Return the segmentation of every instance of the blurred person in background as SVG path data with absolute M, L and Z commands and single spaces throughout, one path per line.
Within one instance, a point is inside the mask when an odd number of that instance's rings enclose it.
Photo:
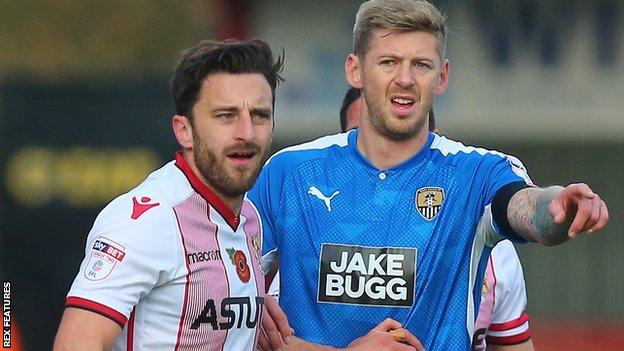
M 263 267 L 268 268 L 273 258 L 279 256 L 282 284 L 279 304 L 297 335 L 287 346 L 300 350 L 325 350 L 331 346 L 364 349 L 367 345 L 355 340 L 381 320 L 393 320 L 398 323 L 381 332 L 403 327 L 419 339 L 427 350 L 470 350 L 483 279 L 491 249 L 501 239 L 519 242 L 538 242 L 547 246 L 558 245 L 583 232 L 592 233 L 601 230 L 609 220 L 605 202 L 584 183 L 541 188 L 534 186 L 520 160 L 502 153 L 468 146 L 429 132 L 428 117 L 436 97 L 446 90 L 451 67 L 445 55 L 446 25 L 443 15 L 429 2 L 416 0 L 373 0 L 360 5 L 354 28 L 354 53 L 349 55 L 345 64 L 346 77 L 351 86 L 362 89 L 369 114 L 362 114 L 358 129 L 345 134 L 329 136 L 282 150 L 270 158 L 248 196 L 260 211 L 263 228 Z M 262 322 L 266 335 L 276 333 L 272 324 Z
M 171 85 L 176 112 L 172 119 L 173 132 L 182 149 L 171 162 L 151 174 L 139 186 L 115 199 L 101 211 L 87 239 L 85 257 L 67 297 L 66 306 L 55 341 L 54 350 L 233 350 L 255 350 L 264 300 L 264 282 L 260 268 L 261 230 L 257 211 L 243 195 L 253 184 L 268 152 L 273 134 L 273 114 L 276 87 L 281 80 L 282 58 L 275 56 L 268 45 L 259 39 L 245 42 L 204 41 L 185 52 L 177 67 Z

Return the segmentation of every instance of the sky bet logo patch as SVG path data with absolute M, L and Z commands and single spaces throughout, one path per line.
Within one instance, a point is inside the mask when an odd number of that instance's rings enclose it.
M 384 306 L 411 307 L 414 299 L 414 289 L 416 265 L 416 248 L 384 248 L 330 244 L 323 244 L 321 250 L 318 291 L 317 298 L 319 302 L 349 304 Z
M 84 275 L 88 280 L 97 281 L 106 278 L 112 271 L 115 267 L 117 263 L 122 261 L 125 256 L 125 247 L 105 237 L 99 236 L 92 246 L 90 257 L 84 268 Z

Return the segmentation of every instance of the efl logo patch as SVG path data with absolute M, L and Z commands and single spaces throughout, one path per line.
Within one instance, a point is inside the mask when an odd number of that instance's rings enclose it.
M 427 220 L 432 220 L 438 213 L 444 200 L 444 189 L 437 187 L 425 187 L 417 190 L 415 197 L 415 202 L 418 212 Z
M 338 244 L 323 244 L 321 251 L 317 298 L 318 302 L 382 306 L 411 307 L 414 301 L 414 290 L 416 266 L 416 248 L 384 248 L 342 245 Z
M 91 252 L 91 255 L 84 269 L 84 274 L 87 279 L 94 281 L 102 280 L 110 274 L 118 262 L 121 262 L 125 256 L 125 248 L 109 239 L 101 236 L 96 239 L 93 245 Z

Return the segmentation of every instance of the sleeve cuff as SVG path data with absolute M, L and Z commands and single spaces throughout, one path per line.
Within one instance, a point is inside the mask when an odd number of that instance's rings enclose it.
M 497 232 L 502 236 L 516 243 L 525 243 L 528 241 L 514 231 L 507 217 L 508 206 L 511 199 L 518 191 L 530 187 L 524 182 L 519 181 L 510 183 L 500 188 L 496 193 L 492 201 L 491 209 L 493 217 L 493 221 L 497 228 Z
M 78 308 L 86 310 L 99 314 L 112 320 L 118 324 L 123 329 L 128 319 L 121 313 L 109 307 L 97 302 L 79 297 L 72 297 L 67 297 L 66 301 L 65 306 L 68 307 Z

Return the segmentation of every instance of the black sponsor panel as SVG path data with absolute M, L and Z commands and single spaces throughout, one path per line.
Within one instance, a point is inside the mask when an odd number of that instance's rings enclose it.
M 194 320 L 189 329 L 198 330 L 203 324 L 207 324 L 211 326 L 212 330 L 228 330 L 233 328 L 242 329 L 244 321 L 246 329 L 254 329 L 261 318 L 262 309 L 264 304 L 264 297 L 256 297 L 254 303 L 251 297 L 229 297 L 222 300 L 221 303 L 220 315 L 227 321 L 219 323 L 217 321 L 218 317 L 216 305 L 213 299 L 208 299 L 203 309 L 200 313 Z M 251 304 L 255 303 L 255 313 L 251 313 Z
M 317 298 L 319 302 L 384 306 L 397 306 L 408 307 L 412 306 L 414 299 L 414 289 L 416 265 L 416 248 L 372 247 L 332 244 L 323 244 L 320 259 L 320 270 Z

